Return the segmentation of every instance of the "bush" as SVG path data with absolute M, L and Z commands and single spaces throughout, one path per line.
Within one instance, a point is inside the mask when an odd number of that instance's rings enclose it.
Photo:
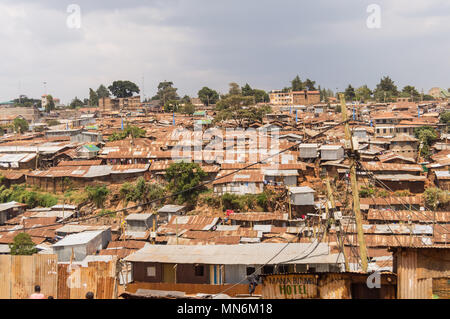
M 31 255 L 37 252 L 37 250 L 34 243 L 33 243 L 30 235 L 26 233 L 20 233 L 14 237 L 13 242 L 12 244 L 9 244 L 10 252 L 11 255 Z
M 175 200 L 180 204 L 187 202 L 193 204 L 197 199 L 199 194 L 205 190 L 205 187 L 200 185 L 202 181 L 207 175 L 197 163 L 177 162 L 179 163 L 172 163 L 166 170 L 166 178 L 168 182 L 168 189 L 173 193 L 179 193 Z
M 0 202 L 4 203 L 7 202 L 14 201 L 26 204 L 29 208 L 33 208 L 39 206 L 46 207 L 50 207 L 57 204 L 58 198 L 48 193 L 41 193 L 34 191 L 30 191 L 26 190 L 25 186 L 21 185 L 15 185 L 11 188 L 6 188 L 3 184 L 0 188 Z
M 126 203 L 130 202 L 145 202 L 154 200 L 163 197 L 164 193 L 164 189 L 161 185 L 155 184 L 147 183 L 143 177 L 139 177 L 134 185 L 128 182 L 123 184 L 120 190 L 120 196 Z
M 131 126 L 127 124 L 127 126 L 123 129 L 125 130 L 115 132 L 109 137 L 109 141 L 113 141 L 122 140 L 128 137 L 128 136 L 132 136 L 134 138 L 140 138 L 145 136 L 146 135 L 146 131 L 136 126 Z
M 444 208 L 445 207 L 449 204 L 450 200 L 450 192 L 434 187 L 430 187 L 432 188 L 427 188 L 424 193 L 424 197 L 426 206 L 431 210 L 435 210 L 440 207 Z
M 109 191 L 105 185 L 101 185 L 103 186 L 86 186 L 85 190 L 88 196 L 88 199 L 93 202 L 96 206 L 98 208 L 102 208 L 107 196 L 109 193 Z

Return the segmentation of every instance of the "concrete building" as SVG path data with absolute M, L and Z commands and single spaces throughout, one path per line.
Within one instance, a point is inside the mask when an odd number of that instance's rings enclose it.
M 290 193 L 291 203 L 292 205 L 303 206 L 310 206 L 314 205 L 314 195 L 315 191 L 311 188 L 307 186 L 303 186 L 305 187 L 289 187 L 288 189 Z
M 321 160 L 330 161 L 342 159 L 344 158 L 344 150 L 342 146 L 340 145 L 322 145 L 320 148 L 321 156 Z
M 317 144 L 311 144 L 303 143 L 299 145 L 299 157 L 302 159 L 306 159 L 311 158 L 313 159 L 318 157 L 319 145 Z
M 58 262 L 65 262 L 70 261 L 73 253 L 73 261 L 81 261 L 85 259 L 87 255 L 91 255 L 101 250 L 106 248 L 111 238 L 111 230 L 109 227 L 107 230 L 87 231 L 66 236 L 58 242 L 52 245 L 53 250 L 58 257 Z

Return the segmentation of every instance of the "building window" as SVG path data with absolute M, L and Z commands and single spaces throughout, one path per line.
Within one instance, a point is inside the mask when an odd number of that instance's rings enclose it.
M 195 276 L 204 276 L 204 265 L 195 265 Z
M 156 270 L 155 266 L 149 266 L 151 267 L 147 267 L 147 277 L 155 277 L 156 275 Z
M 247 267 L 246 270 L 246 274 L 247 276 L 253 274 L 255 271 L 255 267 Z

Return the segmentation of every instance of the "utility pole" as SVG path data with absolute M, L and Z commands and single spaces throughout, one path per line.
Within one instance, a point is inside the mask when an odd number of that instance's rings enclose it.
M 341 248 L 344 257 L 345 269 L 347 272 L 350 271 L 348 261 L 347 254 L 346 256 L 342 230 L 342 225 L 339 219 L 338 225 L 339 229 L 337 232 L 337 237 L 338 243 Z M 335 202 L 330 183 L 328 176 L 325 180 L 327 189 L 328 199 L 331 204 L 331 209 L 336 223 L 338 221 L 337 220 L 334 213 L 336 209 L 336 207 Z M 328 203 L 327 201 L 326 205 L 327 211 L 328 209 Z M 329 217 L 328 213 L 326 217 Z
M 353 209 L 355 216 L 357 231 L 357 237 L 359 246 L 361 262 L 363 272 L 367 272 L 368 267 L 366 246 L 364 234 L 362 224 L 362 218 L 360 208 L 359 193 L 357 180 L 356 175 L 356 165 L 357 161 L 356 157 L 357 153 L 354 148 L 351 131 L 348 122 L 348 117 L 344 94 L 340 93 L 341 109 L 342 115 L 342 119 L 344 123 L 345 127 L 345 131 L 346 143 L 345 147 L 348 152 L 350 161 L 350 176 L 353 199 Z

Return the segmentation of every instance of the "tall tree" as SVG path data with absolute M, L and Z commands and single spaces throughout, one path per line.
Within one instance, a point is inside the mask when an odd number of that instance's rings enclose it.
M 353 100 L 356 96 L 356 94 L 354 89 L 350 84 L 346 89 L 344 93 L 345 97 L 346 100 L 353 101 Z
M 108 89 L 102 84 L 101 84 L 97 90 L 96 92 L 99 99 L 101 98 L 105 98 L 110 96 L 110 93 Z
M 47 103 L 46 104 L 45 108 L 47 113 L 51 112 L 50 111 L 55 109 L 55 105 L 52 95 L 51 96 L 50 94 L 46 96 Z
M 202 102 L 204 104 L 207 106 L 214 104 L 219 100 L 219 94 L 214 90 L 207 87 L 203 87 L 202 89 L 198 91 L 198 96 L 199 98 Z
M 313 91 L 316 90 L 315 85 L 316 82 L 309 79 L 305 79 L 307 80 L 303 83 L 307 90 Z
M 258 89 L 254 89 L 253 91 L 255 100 L 256 103 L 267 102 L 271 101 L 270 100 L 269 95 L 263 90 Z
M 356 90 L 356 98 L 361 101 L 366 101 L 370 99 L 373 93 L 368 87 L 367 85 L 363 85 Z
M 304 90 L 305 87 L 303 83 L 299 77 L 298 75 L 291 81 L 291 85 L 292 91 L 299 91 Z
M 398 96 L 398 91 L 397 87 L 394 82 L 389 76 L 386 76 L 382 78 L 374 91 L 374 96 L 379 102 L 389 101 L 393 100 L 394 97 Z
M 82 102 L 79 98 L 75 97 L 71 102 L 69 106 L 69 108 L 74 109 L 78 107 L 82 107 L 83 105 L 83 100 Z
M 413 86 L 408 85 L 403 88 L 401 94 L 400 92 L 400 96 L 404 97 L 408 97 L 412 99 L 412 101 L 419 101 L 420 99 L 420 94 L 414 86 Z
M 247 82 L 246 84 L 243 88 L 242 86 L 242 95 L 245 96 L 254 96 L 254 91 Z
M 178 100 L 179 98 L 178 94 L 176 93 L 177 89 L 173 87 L 173 82 L 169 81 L 163 81 L 158 84 L 158 90 L 156 94 L 152 99 L 155 100 L 160 100 L 160 104 L 161 106 L 165 106 L 168 101 L 171 100 Z
M 241 94 L 241 90 L 238 84 L 234 82 L 230 82 L 232 83 L 229 83 L 229 94 L 232 95 L 237 95 Z
M 112 94 L 118 98 L 124 98 L 133 96 L 133 93 L 139 93 L 140 91 L 137 85 L 134 83 L 128 80 L 124 81 L 118 80 L 120 81 L 114 81 L 108 88 Z
M 98 106 L 99 102 L 99 98 L 97 92 L 95 91 L 91 88 L 89 88 L 89 105 L 92 106 Z

